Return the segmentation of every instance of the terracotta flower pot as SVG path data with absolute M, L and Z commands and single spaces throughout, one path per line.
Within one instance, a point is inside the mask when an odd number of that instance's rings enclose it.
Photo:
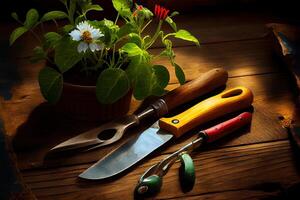
M 73 119 L 83 120 L 90 121 L 96 121 L 103 122 L 108 121 L 121 116 L 125 115 L 129 110 L 132 97 L 132 91 L 130 91 L 123 97 L 116 102 L 112 104 L 101 104 L 97 101 L 96 96 L 96 86 L 89 86 L 77 85 L 65 82 L 63 85 L 63 90 L 61 98 L 55 107 L 58 112 L 64 115 Z

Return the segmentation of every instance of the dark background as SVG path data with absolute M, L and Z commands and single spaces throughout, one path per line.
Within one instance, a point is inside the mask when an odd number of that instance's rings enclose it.
M 226 11 L 243 10 L 252 10 L 256 12 L 268 12 L 273 16 L 277 16 L 283 18 L 292 22 L 293 23 L 299 23 L 299 8 L 297 5 L 297 1 L 293 0 L 280 0 L 276 1 L 262 0 L 137 0 L 137 2 L 147 6 L 151 8 L 157 3 L 167 6 L 170 10 L 176 10 L 182 13 L 191 12 L 200 12 L 221 11 L 228 10 Z M 24 1 L 20 0 L 1 0 L 0 5 L 2 13 L 1 16 L 0 21 L 12 21 L 9 13 L 16 11 L 19 15 L 24 17 L 28 9 L 33 8 L 37 8 L 41 14 L 47 12 L 48 10 L 59 9 L 63 8 L 58 0 L 28 0 Z M 105 14 L 113 14 L 112 11 L 111 4 L 109 0 L 94 0 L 94 2 L 98 3 L 105 8 Z

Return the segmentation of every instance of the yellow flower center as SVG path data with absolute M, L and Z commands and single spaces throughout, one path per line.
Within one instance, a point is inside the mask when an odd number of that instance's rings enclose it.
M 88 31 L 84 31 L 81 36 L 82 40 L 87 43 L 92 43 L 92 36 L 90 32 Z

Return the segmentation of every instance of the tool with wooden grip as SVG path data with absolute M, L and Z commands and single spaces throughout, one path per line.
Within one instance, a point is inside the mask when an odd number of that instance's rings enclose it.
M 162 118 L 141 134 L 137 138 L 126 143 L 106 157 L 102 159 L 78 176 L 85 179 L 96 180 L 108 178 L 118 174 L 129 168 L 174 137 L 179 137 L 185 133 L 200 125 L 230 113 L 244 109 L 250 106 L 253 100 L 252 92 L 248 88 L 242 87 L 235 87 L 237 88 L 230 89 L 215 96 L 209 98 L 201 102 L 181 113 L 171 118 Z
M 183 147 L 159 162 L 151 167 L 143 174 L 139 180 L 134 193 L 136 197 L 149 197 L 158 193 L 161 189 L 163 176 L 164 176 L 175 162 L 179 160 L 181 162 L 181 166 L 179 169 L 180 184 L 184 192 L 190 191 L 193 187 L 195 182 L 195 171 L 193 161 L 190 155 L 193 151 L 197 149 L 204 144 L 212 142 L 247 125 L 251 123 L 252 114 L 248 112 L 244 112 L 236 117 L 226 121 L 213 127 L 198 133 L 198 138 Z
M 88 131 L 70 139 L 52 148 L 49 152 L 58 152 L 62 151 L 78 149 L 89 150 L 101 147 L 118 141 L 129 128 L 139 125 L 140 121 L 150 116 L 155 116 L 159 118 L 163 116 L 176 107 L 183 104 L 202 96 L 207 94 L 220 87 L 225 85 L 227 81 L 228 77 L 228 73 L 224 69 L 220 68 L 216 68 L 205 73 L 198 78 L 183 85 L 171 91 L 148 107 L 147 109 L 140 113 L 135 115 L 130 115 L 105 124 L 97 128 Z M 104 136 L 109 131 L 110 135 L 113 130 L 115 135 L 107 139 L 99 139 L 102 138 L 108 138 Z

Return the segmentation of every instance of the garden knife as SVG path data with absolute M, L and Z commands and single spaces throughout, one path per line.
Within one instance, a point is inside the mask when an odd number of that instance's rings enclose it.
M 203 74 L 198 78 L 183 85 L 171 91 L 164 96 L 159 99 L 142 112 L 138 114 L 134 115 L 129 115 L 124 117 L 102 125 L 96 128 L 83 133 L 64 142 L 52 148 L 48 153 L 55 152 L 59 152 L 69 150 L 81 149 L 85 151 L 93 149 L 113 143 L 120 139 L 127 130 L 127 129 L 140 124 L 140 121 L 149 116 L 156 116 L 158 119 L 176 107 L 183 104 L 209 93 L 218 88 L 225 85 L 227 81 L 228 77 L 228 72 L 221 68 L 216 68 Z M 112 131 L 114 131 L 112 137 L 106 137 L 111 135 Z
M 136 138 L 129 141 L 96 163 L 81 174 L 79 176 L 80 178 L 92 180 L 99 180 L 109 178 L 119 174 L 129 168 L 174 137 L 177 138 L 201 124 L 218 118 L 225 115 L 251 106 L 253 99 L 252 91 L 244 87 L 236 87 L 209 98 L 199 103 L 185 111 L 177 115 L 170 118 L 162 118 L 157 122 L 155 123 Z

